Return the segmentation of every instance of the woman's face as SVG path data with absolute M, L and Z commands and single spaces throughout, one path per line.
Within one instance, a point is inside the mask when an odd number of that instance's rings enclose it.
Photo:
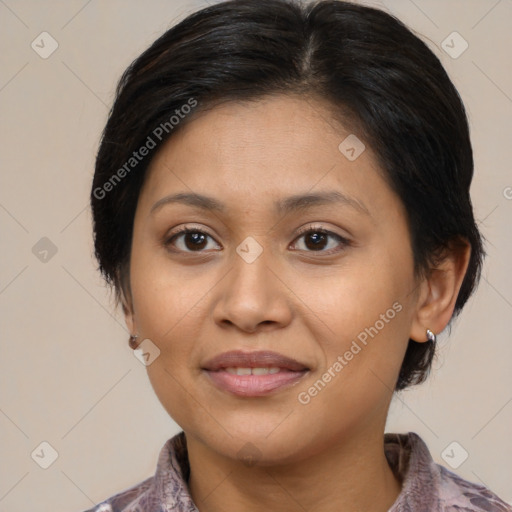
M 126 315 L 129 327 L 158 348 L 149 349 L 148 375 L 162 404 L 187 435 L 220 454 L 233 458 L 254 457 L 262 464 L 297 461 L 332 445 L 382 432 L 386 414 L 411 331 L 418 300 L 410 241 L 403 204 L 378 173 L 377 163 L 369 147 L 365 149 L 352 137 L 339 147 L 350 132 L 334 122 L 326 105 L 298 98 L 277 96 L 250 103 L 228 103 L 201 114 L 166 143 L 153 159 L 139 200 L 135 218 L 130 274 L 133 310 Z M 207 208 L 198 202 L 169 199 L 175 194 L 208 196 L 220 209 Z M 186 226 L 192 233 L 175 234 Z

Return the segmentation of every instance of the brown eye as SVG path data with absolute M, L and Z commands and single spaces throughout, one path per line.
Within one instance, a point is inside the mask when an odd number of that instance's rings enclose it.
M 184 252 L 201 252 L 208 247 L 208 239 L 214 240 L 209 234 L 197 229 L 184 228 L 167 239 L 166 246 L 172 246 L 172 250 Z
M 311 228 L 302 232 L 300 236 L 295 240 L 305 240 L 302 244 L 295 243 L 294 245 L 303 245 L 297 249 L 300 250 L 304 250 L 308 252 L 313 252 L 326 253 L 328 254 L 342 250 L 349 242 L 344 238 L 337 234 L 321 228 Z

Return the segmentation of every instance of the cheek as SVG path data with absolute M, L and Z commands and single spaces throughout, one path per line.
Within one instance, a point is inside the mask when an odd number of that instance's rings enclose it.
M 297 280 L 293 288 L 297 295 L 304 298 L 304 302 L 315 314 L 317 321 L 321 320 L 335 341 L 339 336 L 343 339 L 356 337 L 360 332 L 379 321 L 378 325 L 382 331 L 381 315 L 386 324 L 396 323 L 395 318 L 399 317 L 396 310 L 404 307 L 404 299 L 407 295 L 406 277 L 403 272 L 396 270 L 397 266 L 390 262 L 381 261 L 378 265 L 371 263 L 372 259 L 362 258 L 357 264 L 352 264 L 341 267 L 337 270 L 330 269 L 325 275 L 317 275 L 311 278 L 303 277 Z M 396 302 L 400 303 L 401 307 L 397 305 L 393 308 Z M 389 322 L 385 320 L 394 320 Z
M 193 367 L 193 362 L 198 360 L 198 342 L 201 338 L 201 306 L 204 305 L 205 294 L 211 286 L 203 280 L 188 276 L 182 272 L 169 272 L 169 265 L 144 262 L 134 257 L 133 274 L 134 283 L 132 289 L 138 327 L 142 336 L 151 340 L 160 350 L 159 356 L 146 368 L 150 382 L 159 400 L 168 413 L 180 426 L 189 425 L 191 420 L 196 414 L 191 407 L 195 402 L 190 398 L 194 393 L 192 384 L 198 370 Z
M 320 325 L 319 319 L 328 329 L 322 328 L 327 335 L 317 340 L 323 347 L 325 371 L 331 370 L 340 386 L 332 385 L 343 395 L 347 388 L 360 390 L 353 397 L 359 395 L 365 388 L 371 394 L 376 390 L 370 384 L 375 383 L 378 387 L 392 389 L 406 350 L 412 314 L 410 291 L 413 285 L 412 259 L 406 250 L 401 255 L 385 250 L 366 254 L 360 253 L 360 258 L 329 277 L 315 283 L 304 283 L 303 293 L 317 316 L 313 321 Z
M 310 417 L 321 418 L 336 431 L 335 425 L 343 425 L 348 429 L 359 429 L 384 414 L 392 394 L 407 345 L 410 312 L 399 293 L 393 289 L 392 281 L 381 280 L 377 281 L 367 274 L 365 278 L 359 280 L 353 275 L 354 282 L 346 280 L 341 290 L 331 292 L 330 297 L 322 296 L 323 304 L 326 313 L 324 317 L 332 332 L 329 338 L 320 340 L 324 356 L 323 365 L 307 385 L 297 390 L 297 398 L 300 404 L 308 402 L 304 410 Z
M 163 340 L 170 336 L 174 337 L 174 332 L 178 329 L 183 330 L 182 324 L 190 321 L 200 308 L 202 300 L 213 283 L 209 284 L 208 273 L 203 272 L 203 276 L 199 276 L 196 268 L 173 265 L 169 258 L 167 258 L 162 248 L 154 247 L 144 249 L 140 248 L 132 250 L 131 271 L 131 287 L 137 324 L 142 334 L 149 338 L 153 337 L 157 340 Z

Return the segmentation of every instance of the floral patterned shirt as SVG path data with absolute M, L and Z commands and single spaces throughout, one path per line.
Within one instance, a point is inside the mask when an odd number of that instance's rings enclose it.
M 512 512 L 512 507 L 506 503 L 484 486 L 465 480 L 438 464 L 434 462 L 424 441 L 416 433 L 411 432 L 407 434 L 385 433 L 384 438 L 385 453 L 391 468 L 402 483 L 402 489 L 394 504 L 387 512 Z M 111 497 L 86 512 L 198 512 L 189 492 L 187 483 L 190 471 L 184 432 L 181 432 L 166 442 L 160 452 L 155 475 L 130 488 Z

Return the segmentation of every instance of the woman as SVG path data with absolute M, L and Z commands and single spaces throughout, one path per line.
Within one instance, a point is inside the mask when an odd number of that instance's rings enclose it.
M 462 479 L 433 462 L 425 443 L 415 434 L 383 434 L 392 393 L 425 380 L 435 351 L 436 337 L 461 310 L 477 284 L 484 253 L 469 194 L 473 165 L 467 118 L 458 94 L 438 60 L 426 46 L 395 18 L 375 9 L 329 0 L 307 5 L 285 0 L 237 0 L 216 4 L 193 14 L 160 37 L 123 75 L 98 153 L 92 193 L 96 253 L 102 273 L 115 289 L 131 333 L 130 344 L 144 363 L 158 399 L 183 431 L 164 444 L 155 476 L 105 501 L 93 510 L 136 511 L 176 510 L 311 511 L 349 511 L 512 510 L 506 503 L 484 487 Z

